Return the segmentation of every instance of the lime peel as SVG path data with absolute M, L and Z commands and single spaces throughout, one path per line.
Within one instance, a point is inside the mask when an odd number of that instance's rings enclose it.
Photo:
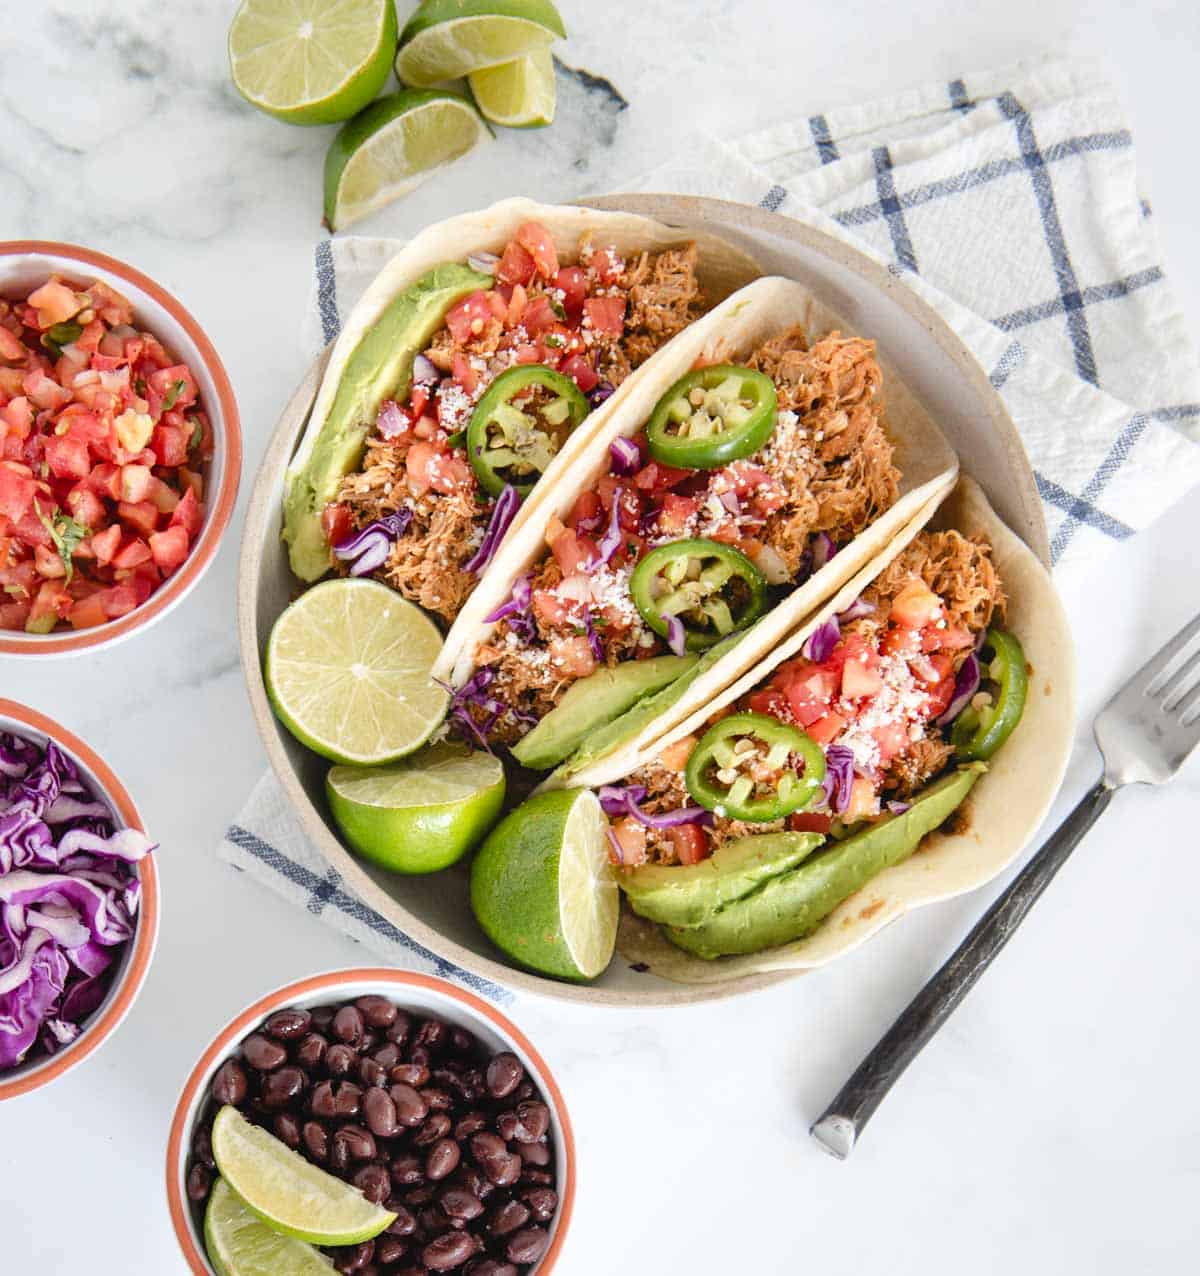
M 276 1231 L 265 1223 L 246 1206 L 223 1178 L 218 1178 L 213 1186 L 204 1218 L 205 1249 L 217 1276 L 276 1276 L 285 1271 L 290 1276 L 332 1276 L 332 1264 L 308 1243 Z
M 428 87 L 519 59 L 540 49 L 547 49 L 556 38 L 565 38 L 566 32 L 558 11 L 549 0 L 426 0 L 404 27 L 395 64 L 397 76 L 404 83 L 417 87 Z

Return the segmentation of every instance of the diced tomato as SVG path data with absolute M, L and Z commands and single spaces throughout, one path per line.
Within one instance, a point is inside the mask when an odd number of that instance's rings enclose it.
M 974 645 L 974 638 L 965 626 L 954 624 L 946 624 L 944 628 L 934 624 L 921 630 L 921 649 L 925 652 L 964 650 Z
M 70 489 L 65 498 L 65 504 L 71 515 L 79 524 L 90 529 L 99 528 L 105 519 L 105 507 L 101 499 L 84 482 L 80 482 Z
M 908 731 L 902 723 L 888 722 L 874 729 L 871 734 L 878 748 L 881 762 L 885 764 L 905 751 L 909 744 Z
M 192 491 L 197 501 L 203 501 L 204 491 L 204 483 L 203 476 L 199 473 L 185 467 L 180 467 L 178 474 L 181 483 L 184 488 Z
M 842 817 L 848 824 L 866 818 L 876 813 L 877 805 L 876 792 L 871 782 L 863 777 L 855 776 L 851 790 L 849 804 Z
M 603 508 L 599 497 L 593 490 L 585 490 L 577 498 L 569 517 L 571 527 L 577 532 L 582 528 L 585 531 L 594 531 L 599 527 Z
M 889 625 L 885 630 L 879 641 L 878 647 L 881 655 L 910 654 L 917 650 L 918 645 L 914 631 L 897 625 Z
M 159 515 L 157 508 L 149 501 L 130 502 L 122 501 L 118 503 L 117 512 L 121 521 L 143 535 L 147 535 L 156 529 Z
M 36 497 L 31 506 L 21 518 L 17 521 L 13 530 L 17 539 L 31 548 L 40 545 L 49 546 L 53 543 L 50 533 L 42 519 L 42 502 Z
M 28 467 L 14 462 L 0 462 L 0 513 L 15 522 L 19 521 L 28 509 L 37 489 L 37 483 Z
M 548 648 L 551 668 L 555 671 L 576 678 L 586 677 L 595 671 L 597 664 L 587 636 L 553 637 L 548 644 Z
M 528 300 L 526 289 L 520 284 L 516 284 L 512 289 L 512 294 L 509 299 L 506 317 L 506 323 L 509 328 L 516 328 L 522 321 Z
M 612 860 L 626 867 L 637 867 L 646 861 L 646 827 L 631 816 L 626 816 L 611 825 L 611 829 L 620 849 L 619 858 L 610 852 Z
M 92 306 L 106 323 L 113 327 L 132 325 L 132 305 L 123 295 L 104 282 L 98 281 L 91 284 L 88 291 L 91 298 Z
M 516 241 L 532 258 L 537 273 L 547 280 L 551 279 L 557 274 L 559 267 L 556 249 L 551 234 L 545 226 L 535 221 L 523 223 L 517 230 Z
M 483 332 L 493 316 L 486 292 L 479 290 L 470 294 L 447 313 L 445 322 L 457 344 L 465 345 Z
M 75 602 L 68 613 L 67 618 L 72 627 L 76 629 L 90 628 L 107 623 L 109 619 L 103 592 L 97 592 Z
M 825 813 L 803 811 L 792 814 L 788 819 L 789 830 L 795 832 L 810 832 L 822 834 L 828 834 L 832 826 L 832 815 Z
M 788 701 L 782 690 L 777 687 L 768 687 L 751 693 L 748 698 L 748 706 L 751 711 L 770 715 L 786 721 L 790 719 L 790 711 Z
M 557 326 L 559 318 L 548 295 L 542 294 L 530 300 L 526 307 L 521 322 L 527 333 L 533 337 L 549 332 Z
M 34 553 L 35 567 L 38 574 L 43 577 L 52 579 L 66 577 L 66 566 L 57 550 L 43 546 L 36 546 Z
M 103 322 L 97 317 L 84 327 L 80 335 L 72 344 L 79 350 L 88 354 L 94 354 L 98 351 L 101 340 L 107 335 Z
M 119 476 L 119 500 L 131 503 L 147 501 L 153 475 L 149 467 L 138 464 L 130 464 L 120 467 Z
M 699 501 L 691 497 L 681 496 L 669 491 L 664 498 L 655 528 L 657 532 L 672 535 L 681 534 L 686 528 L 689 520 L 694 517 L 699 507 Z
M 52 475 L 57 478 L 83 479 L 89 474 L 90 466 L 87 444 L 68 435 L 51 435 L 44 440 L 43 447 L 44 454 Z
M 469 396 L 473 396 L 478 385 L 480 374 L 473 366 L 469 358 L 461 352 L 456 352 L 452 359 L 452 377 L 462 388 L 463 392 Z
M 591 362 L 586 358 L 577 354 L 572 354 L 561 362 L 557 370 L 574 381 L 582 393 L 587 394 L 599 384 L 599 377 Z
M 624 263 L 614 247 L 606 247 L 594 251 L 589 264 L 596 275 L 600 284 L 607 286 L 617 283 L 624 271 Z
M 516 346 L 514 362 L 518 365 L 537 364 L 545 361 L 545 357 L 539 344 L 526 344 Z
M 151 551 L 148 545 L 144 540 L 135 537 L 131 539 L 122 546 L 112 560 L 114 568 L 121 570 L 129 570 L 143 563 L 151 561 L 152 557 Z
M 669 829 L 668 833 L 680 865 L 689 865 L 701 862 L 711 854 L 707 837 L 703 829 L 698 824 L 686 824 Z
M 149 538 L 149 546 L 154 562 L 165 575 L 171 573 L 186 559 L 189 549 L 189 541 L 188 534 L 182 526 L 172 525 L 164 531 L 151 534 Z
M 600 558 L 595 542 L 591 537 L 577 534 L 569 529 L 564 529 L 556 538 L 552 547 L 553 556 L 565 577 L 585 572 Z
M 877 669 L 859 656 L 846 661 L 842 668 L 841 689 L 843 697 L 847 699 L 861 699 L 876 696 L 883 687 L 883 680 Z
M 908 628 L 919 629 L 936 621 L 941 615 L 941 600 L 922 581 L 913 580 L 903 587 L 894 600 L 888 617 L 897 624 Z
M 122 535 L 120 525 L 113 524 L 103 530 L 93 534 L 90 540 L 91 548 L 97 562 L 103 565 L 110 563 L 115 556 L 119 548 Z
M 658 760 L 665 769 L 675 772 L 681 772 L 685 770 L 688 761 L 697 742 L 697 737 L 689 734 L 661 750 L 658 756 Z
M 563 292 L 562 304 L 569 313 L 577 313 L 581 308 L 587 293 L 587 282 L 585 272 L 577 266 L 561 268 L 554 277 L 553 286 Z
M 626 300 L 622 297 L 601 296 L 588 298 L 584 303 L 584 313 L 587 324 L 598 335 L 618 337 L 623 334 L 626 306 Z
M 547 625 L 554 626 L 563 624 L 570 619 L 570 611 L 552 590 L 534 590 L 531 599 L 531 608 L 536 618 Z
M 0 359 L 18 363 L 24 362 L 28 357 L 29 353 L 18 338 L 7 328 L 0 325 Z
M 165 401 L 170 401 L 170 410 L 179 411 L 194 404 L 197 397 L 197 388 L 193 377 L 188 367 L 181 363 L 157 370 L 147 379 L 150 390 L 158 394 Z
M 72 289 L 56 279 L 52 279 L 28 295 L 28 304 L 37 310 L 38 325 L 43 331 L 56 324 L 67 321 L 79 312 L 82 307 L 81 302 Z
M 527 285 L 532 279 L 536 270 L 534 258 L 514 239 L 505 248 L 497 268 L 496 277 L 498 282 L 511 285 Z
M 197 500 L 193 489 L 187 488 L 172 513 L 170 526 L 181 526 L 190 538 L 196 538 L 203 523 L 204 511 Z M 344 505 L 332 505 L 325 508 L 343 512 L 345 519 L 345 529 L 342 535 L 335 534 L 339 529 L 335 526 L 331 526 L 326 533 L 331 543 L 337 543 L 350 533 L 351 528 L 349 510 Z M 324 512 L 321 520 L 324 528 Z
M 824 745 L 832 742 L 843 732 L 848 724 L 846 719 L 837 712 L 831 712 L 811 723 L 805 729 L 808 735 L 819 744 Z
M 110 619 L 116 619 L 134 610 L 138 603 L 137 593 L 131 585 L 121 584 L 105 591 L 101 596 L 106 613 Z
M 838 677 L 833 671 L 818 666 L 810 666 L 807 670 L 795 669 L 787 671 L 780 681 L 792 715 L 799 724 L 806 728 L 828 714 L 838 687 Z
M 693 476 L 693 471 L 675 468 L 652 460 L 634 476 L 634 484 L 640 489 L 645 491 L 660 492 L 678 485 Z
M 32 605 L 27 622 L 27 627 L 39 626 L 34 632 L 46 632 L 56 620 L 65 617 L 68 613 L 74 601 L 63 584 L 56 580 L 48 580 L 39 587 Z
M 26 375 L 23 382 L 25 392 L 35 406 L 41 409 L 57 410 L 69 403 L 72 397 L 72 392 L 54 381 L 42 368 L 38 367 Z
M 32 599 L 8 599 L 6 595 L 0 593 L 0 629 L 24 630 L 30 614 L 32 603 Z
M 7 432 L 12 433 L 21 438 L 27 437 L 32 429 L 34 417 L 32 406 L 27 396 L 20 394 L 0 409 L 0 418 L 3 422 Z M 1 328 L 0 331 L 7 331 Z
M 186 426 L 182 427 L 167 423 L 159 423 L 153 430 L 151 445 L 158 465 L 173 468 L 183 465 L 188 459 L 191 432 Z

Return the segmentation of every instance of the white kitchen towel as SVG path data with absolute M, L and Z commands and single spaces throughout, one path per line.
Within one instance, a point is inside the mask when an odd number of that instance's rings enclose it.
M 729 142 L 697 137 L 676 144 L 673 162 L 620 188 L 709 195 L 761 205 L 841 236 L 888 264 L 942 314 L 973 350 L 1005 400 L 1032 458 L 1058 572 L 1068 571 L 1132 535 L 1200 482 L 1200 365 L 1162 267 L 1150 206 L 1139 195 L 1131 135 L 1112 87 L 1091 67 L 1052 61 L 1038 66 L 967 76 L 879 102 L 792 121 Z M 261 782 L 221 848 L 224 858 L 296 898 L 398 963 L 445 965 L 353 899 L 304 835 L 271 776 Z M 307 335 L 314 352 L 333 338 L 364 288 L 400 245 L 396 239 L 348 237 L 319 242 Z

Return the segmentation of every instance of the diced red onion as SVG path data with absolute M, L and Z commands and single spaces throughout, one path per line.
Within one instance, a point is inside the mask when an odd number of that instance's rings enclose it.
M 609 399 L 615 392 L 615 388 L 607 380 L 602 380 L 585 396 L 593 410 Z
M 510 484 L 505 486 L 495 503 L 490 521 L 479 548 L 469 561 L 464 564 L 464 571 L 480 574 L 492 560 L 520 505 L 521 498 L 515 487 Z
M 666 637 L 667 643 L 673 653 L 678 656 L 686 655 L 686 633 L 684 625 L 678 616 L 662 616 L 667 625 L 667 633 Z
M 865 600 L 860 597 L 838 615 L 837 619 L 842 625 L 874 613 L 876 609 L 875 605 Z
M 962 664 L 956 674 L 954 692 L 946 709 L 936 720 L 937 725 L 942 726 L 950 724 L 968 704 L 979 688 L 981 680 L 980 663 L 973 651 Z
M 376 429 L 382 439 L 390 441 L 404 434 L 408 429 L 410 422 L 408 417 L 395 401 L 389 399 L 382 403 L 376 419 Z
M 840 639 L 840 630 L 837 617 L 831 617 L 816 628 L 808 637 L 802 647 L 802 656 L 815 663 L 822 663 L 829 658 Z
M 887 808 L 890 813 L 894 815 L 900 815 L 906 812 L 910 809 L 912 804 L 908 802 L 898 801 L 888 801 Z
M 590 533 L 599 529 L 603 521 L 601 514 L 598 510 L 596 513 L 585 518 L 580 518 L 576 524 L 576 530 L 581 532 Z
M 832 744 L 825 748 L 826 774 L 823 786 L 826 803 L 830 809 L 838 814 L 842 814 L 848 809 L 854 778 L 854 754 L 847 746 Z
M 642 458 L 641 450 L 637 443 L 632 438 L 622 437 L 616 439 L 610 444 L 611 468 L 613 473 L 625 476 L 631 475 L 641 468 Z
M 740 503 L 735 491 L 731 489 L 720 494 L 719 499 L 721 503 L 728 512 L 735 516 L 740 515 Z
M 491 252 L 482 250 L 470 254 L 466 260 L 471 269 L 483 274 L 495 275 L 500 259 L 497 255 Z
M 620 514 L 620 505 L 623 495 L 624 489 L 617 487 L 613 493 L 608 528 L 598 547 L 600 556 L 598 564 L 607 564 L 620 547 L 624 538 L 619 520 Z
M 823 530 L 815 535 L 811 549 L 811 568 L 814 573 L 824 567 L 827 563 L 837 552 L 837 548 L 831 537 Z

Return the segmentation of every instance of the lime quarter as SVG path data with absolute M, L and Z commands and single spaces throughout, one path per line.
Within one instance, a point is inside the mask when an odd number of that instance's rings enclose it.
M 513 62 L 482 70 L 469 76 L 469 86 L 481 112 L 492 124 L 513 128 L 530 128 L 547 126 L 553 122 L 556 106 L 556 90 L 553 58 L 549 48 L 542 48 Z
M 431 873 L 448 867 L 479 841 L 498 818 L 505 796 L 505 777 L 502 763 L 488 752 L 474 752 L 461 743 L 437 743 L 391 766 L 372 768 L 337 766 L 330 769 L 326 779 L 327 797 L 336 822 L 351 846 L 360 854 L 393 871 L 408 874 Z
M 367 1200 L 362 1192 L 309 1162 L 263 1128 L 251 1124 L 237 1109 L 227 1105 L 218 1112 L 212 1131 L 213 1154 L 220 1173 L 248 1209 L 275 1230 L 293 1238 L 323 1246 L 353 1245 L 377 1236 L 398 1216 Z
M 551 0 L 424 0 L 404 27 L 395 64 L 397 76 L 403 83 L 416 87 L 427 87 L 510 62 L 551 45 L 555 39 L 567 36 L 561 17 Z
M 381 583 L 366 579 L 336 579 L 316 585 L 288 607 L 273 626 L 264 658 L 264 676 L 268 694 L 278 717 L 297 740 L 336 763 L 371 765 L 395 761 L 422 746 L 445 717 L 450 695 L 432 679 L 430 671 L 443 643 L 439 631 L 421 610 Z
M 205 1247 L 210 1261 L 219 1276 L 277 1276 L 285 1272 L 290 1276 L 331 1276 L 331 1265 L 309 1244 L 276 1232 L 249 1210 L 223 1178 L 218 1178 L 212 1189 L 204 1220 Z
M 488 135 L 488 128 L 472 104 L 462 95 L 441 91 L 404 90 L 380 99 L 342 127 L 334 138 L 326 155 L 324 175 L 324 214 L 331 230 L 339 230 L 411 191 L 439 169 L 464 156 Z
M 233 83 L 244 98 L 259 109 L 290 123 L 309 125 L 334 123 L 350 118 L 370 102 L 387 81 L 397 42 L 397 22 L 393 0 L 242 0 L 229 30 L 228 49 Z
M 477 920 L 494 943 L 521 964 L 548 975 L 571 980 L 593 979 L 608 966 L 614 950 L 619 907 L 617 886 L 608 860 L 607 821 L 595 795 L 588 789 L 553 791 L 533 797 L 510 813 L 491 833 L 472 862 L 471 901 Z

